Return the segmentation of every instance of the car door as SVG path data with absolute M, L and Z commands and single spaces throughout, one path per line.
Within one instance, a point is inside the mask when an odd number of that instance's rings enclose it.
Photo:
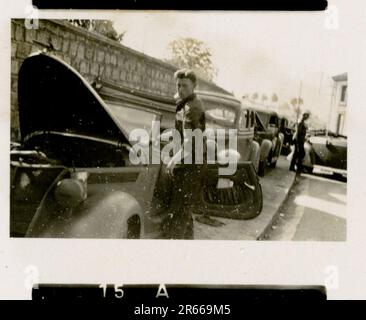
M 206 171 L 201 189 L 195 200 L 195 213 L 206 213 L 215 216 L 234 219 L 250 219 L 259 215 L 262 209 L 263 201 L 262 196 L 262 192 L 260 184 L 252 162 L 241 162 L 237 164 L 237 168 L 233 174 L 224 176 L 220 175 L 220 164 L 211 164 L 207 165 Z M 177 175 L 184 175 L 184 164 L 177 169 Z

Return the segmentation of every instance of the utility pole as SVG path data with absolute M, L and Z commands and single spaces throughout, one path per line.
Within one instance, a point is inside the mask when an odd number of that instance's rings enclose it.
M 335 101 L 336 85 L 334 81 L 333 80 L 332 89 L 331 100 L 330 104 L 330 108 L 328 117 L 328 121 L 326 129 L 326 137 L 328 137 L 330 126 L 332 113 L 333 111 L 333 107 L 335 103 Z
M 298 123 L 300 108 L 300 101 L 302 93 L 302 79 L 300 82 L 299 92 L 298 101 L 296 102 L 298 102 L 297 106 L 298 104 L 298 109 L 296 113 L 296 127 L 298 130 Z

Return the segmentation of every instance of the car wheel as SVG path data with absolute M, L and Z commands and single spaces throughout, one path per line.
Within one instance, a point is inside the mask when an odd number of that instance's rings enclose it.
M 123 239 L 140 239 L 141 235 L 141 224 L 140 217 L 137 215 L 133 215 L 127 220 L 127 224 L 125 221 L 121 227 L 121 232 L 118 238 Z
M 273 168 L 272 157 L 273 157 L 273 153 L 271 152 L 270 151 L 268 158 L 268 162 L 267 166 Z
M 140 218 L 138 215 L 134 215 L 128 219 L 128 224 L 127 239 L 140 239 L 141 235 L 141 223 Z
M 262 159 L 259 163 L 258 170 L 258 175 L 262 177 L 265 175 L 267 165 L 266 162 L 268 161 L 263 161 Z
M 271 168 L 275 168 L 277 163 L 277 159 L 276 161 L 272 162 L 270 165 Z
M 313 167 L 305 166 L 303 166 L 303 172 L 307 173 L 308 174 L 312 174 L 313 172 Z

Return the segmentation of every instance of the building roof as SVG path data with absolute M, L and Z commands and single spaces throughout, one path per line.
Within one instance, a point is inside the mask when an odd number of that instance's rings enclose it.
M 332 77 L 334 81 L 347 81 L 348 75 L 347 77 L 347 73 L 341 73 L 343 74 L 336 75 Z

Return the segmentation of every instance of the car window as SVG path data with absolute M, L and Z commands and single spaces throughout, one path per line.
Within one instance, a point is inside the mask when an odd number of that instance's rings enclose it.
M 250 114 L 249 110 L 245 110 L 241 111 L 239 119 L 239 125 L 238 123 L 239 129 L 240 130 L 245 130 L 249 127 L 250 121 Z
M 235 122 L 235 115 L 236 117 L 235 111 L 230 108 L 223 105 L 217 105 L 205 104 L 206 114 L 210 119 L 215 120 L 224 121 L 229 123 L 232 124 Z
M 268 120 L 268 114 L 264 112 L 260 111 L 257 111 L 257 115 L 258 115 L 261 121 L 265 128 L 266 126 L 267 128 Z
M 269 126 L 272 127 L 278 127 L 278 120 L 277 116 L 273 115 L 270 117 L 269 124 Z
M 252 110 L 250 113 L 251 121 L 251 127 L 254 127 L 255 125 L 255 114 Z

